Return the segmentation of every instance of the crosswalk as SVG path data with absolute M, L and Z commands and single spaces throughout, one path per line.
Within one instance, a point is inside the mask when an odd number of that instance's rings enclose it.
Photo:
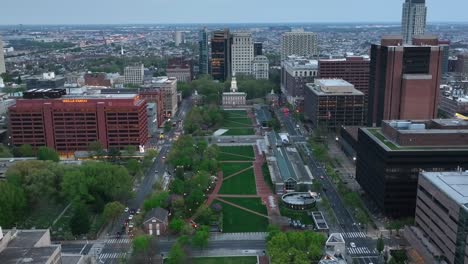
M 118 239 L 114 238 L 115 239 L 109 239 L 105 240 L 105 243 L 108 244 L 128 244 L 132 241 L 128 238 L 122 238 Z
M 345 233 L 341 233 L 344 238 L 366 238 L 366 234 L 363 232 L 349 232 Z
M 99 259 L 116 259 L 125 258 L 126 254 L 127 253 L 103 253 L 99 255 Z
M 378 251 L 375 249 L 372 250 L 372 252 L 369 248 L 365 247 L 354 247 L 356 248 L 351 247 L 347 247 L 347 250 L 350 254 L 355 255 L 365 255 L 374 254 L 378 254 Z

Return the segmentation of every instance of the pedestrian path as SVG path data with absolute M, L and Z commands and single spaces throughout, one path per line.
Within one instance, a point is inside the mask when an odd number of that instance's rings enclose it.
M 375 249 L 371 250 L 367 247 L 354 247 L 356 248 L 351 247 L 347 247 L 347 251 L 352 255 L 365 255 L 374 254 L 378 254 L 378 251 Z
M 105 243 L 108 244 L 129 244 L 131 241 L 131 239 L 127 238 L 121 238 L 119 239 L 115 238 L 113 239 L 109 239 L 105 240 Z
M 103 253 L 99 255 L 99 259 L 116 259 L 125 258 L 126 254 L 127 253 L 123 253 L 121 252 L 119 253 Z
M 265 240 L 268 234 L 267 232 L 245 232 L 243 233 L 212 233 L 210 236 L 210 241 L 214 241 L 239 240 Z
M 367 237 L 365 233 L 363 232 L 348 232 L 346 233 L 341 233 L 344 238 L 365 238 Z

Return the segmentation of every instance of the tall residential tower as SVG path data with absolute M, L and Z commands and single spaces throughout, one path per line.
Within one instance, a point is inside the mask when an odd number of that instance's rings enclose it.
M 254 58 L 254 44 L 252 40 L 252 36 L 251 33 L 236 32 L 232 34 L 231 51 L 231 60 L 232 64 L 231 68 L 233 74 L 237 74 L 252 75 L 252 62 Z
M 206 28 L 200 30 L 199 35 L 199 73 L 200 75 L 209 74 L 209 57 L 208 36 L 208 32 Z
M 211 73 L 214 80 L 224 81 L 230 78 L 231 72 L 231 52 L 230 33 L 228 28 L 223 30 L 217 30 L 212 33 L 211 44 Z
M 317 42 L 317 38 L 316 34 L 312 32 L 307 32 L 295 31 L 293 32 L 288 32 L 283 34 L 281 40 L 281 60 L 285 60 L 288 56 L 293 55 L 308 57 L 318 56 Z
M 404 38 L 405 43 L 411 43 L 413 36 L 423 35 L 425 34 L 426 22 L 427 8 L 425 4 L 425 0 L 405 0 L 405 3 L 403 4 L 402 21 L 402 34 Z
M 3 43 L 1 37 L 0 38 L 0 74 L 5 73 L 6 71 L 5 63 L 4 58 Z

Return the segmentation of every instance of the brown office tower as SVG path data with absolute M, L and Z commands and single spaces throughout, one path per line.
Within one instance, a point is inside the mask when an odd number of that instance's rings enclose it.
M 27 143 L 35 148 L 45 146 L 55 149 L 62 154 L 71 154 L 75 151 L 86 150 L 91 142 L 98 141 L 106 148 L 123 148 L 130 145 L 134 146 L 145 145 L 148 139 L 147 110 L 146 101 L 133 94 L 61 96 L 50 97 L 46 92 L 41 91 L 31 96 L 17 100 L 16 105 L 9 107 L 9 123 L 11 142 L 14 146 L 20 146 Z
M 436 37 L 423 36 L 414 37 L 413 41 L 414 45 L 404 45 L 403 40 L 401 36 L 388 36 L 381 39 L 381 45 L 373 44 L 371 50 L 368 115 L 368 126 L 376 125 L 380 126 L 383 120 L 420 119 L 431 119 L 437 117 L 437 110 L 439 95 L 439 87 L 442 69 L 443 47 L 438 45 L 438 41 Z
M 231 72 L 231 51 L 231 37 L 228 29 L 224 30 L 220 30 L 212 32 L 211 47 L 211 73 L 214 80 L 224 81 L 230 78 Z
M 365 100 L 367 103 L 369 91 L 369 81 L 370 59 L 365 56 L 347 56 L 342 59 L 323 59 L 319 60 L 319 78 L 324 79 L 342 79 L 354 85 L 354 88 L 365 94 Z

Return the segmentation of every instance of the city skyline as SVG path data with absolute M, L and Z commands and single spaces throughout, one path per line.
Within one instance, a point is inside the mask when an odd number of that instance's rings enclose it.
M 401 6 L 404 1 L 400 0 L 390 2 L 382 0 L 360 0 L 349 2 L 345 2 L 338 0 L 332 0 L 319 4 L 304 0 L 297 0 L 286 5 L 278 0 L 268 1 L 264 0 L 254 1 L 240 0 L 235 2 L 208 0 L 191 7 L 188 0 L 178 0 L 174 1 L 162 0 L 134 0 L 130 6 L 127 1 L 121 0 L 111 1 L 98 1 L 84 0 L 71 8 L 57 0 L 46 0 L 39 2 L 32 2 L 25 0 L 3 3 L 3 10 L 9 11 L 3 13 L 0 19 L 0 25 L 30 24 L 143 24 L 162 23 L 166 24 L 203 23 L 267 23 L 271 22 L 284 23 L 315 23 L 320 22 L 329 23 L 380 22 L 401 22 Z M 445 2 L 431 0 L 426 2 L 428 9 L 428 22 L 468 22 L 464 13 L 468 6 L 468 2 L 461 0 L 451 0 L 449 5 Z M 449 10 L 449 6 L 458 7 Z M 257 12 L 262 9 L 266 12 Z

